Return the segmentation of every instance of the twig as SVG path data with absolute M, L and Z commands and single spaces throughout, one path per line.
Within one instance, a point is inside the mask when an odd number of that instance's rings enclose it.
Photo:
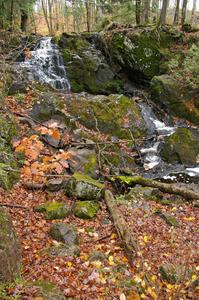
M 0 203 L 0 206 L 8 207 L 15 208 L 19 208 L 28 209 L 30 208 L 20 205 L 10 204 L 4 203 Z

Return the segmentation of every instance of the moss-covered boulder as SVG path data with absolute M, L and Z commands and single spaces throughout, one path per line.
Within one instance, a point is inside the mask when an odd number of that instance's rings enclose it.
M 85 200 L 98 200 L 103 197 L 104 191 L 104 184 L 100 183 L 99 181 L 95 180 L 88 176 L 80 173 L 75 173 L 67 183 L 65 191 L 67 196 L 78 198 L 76 199 Z
M 196 113 L 196 112 L 191 110 L 182 99 L 183 97 L 181 96 L 182 92 L 180 89 L 178 81 L 169 75 L 164 74 L 166 75 L 155 76 L 151 81 L 151 95 L 152 101 L 153 101 L 170 114 L 178 116 L 184 118 L 193 122 L 199 122 L 199 118 Z
M 67 108 L 70 114 L 74 116 L 79 118 L 79 120 L 82 124 L 90 129 L 99 130 L 103 133 L 123 139 L 127 138 L 128 139 L 132 138 L 131 134 L 129 130 L 130 129 L 135 137 L 139 137 L 144 136 L 146 131 L 145 124 L 143 119 L 139 108 L 135 101 L 123 95 L 111 95 L 107 96 L 99 95 L 95 96 L 89 95 L 85 96 L 78 93 L 74 98 L 67 102 Z M 127 120 L 128 126 L 125 124 L 125 120 Z
M 20 274 L 21 260 L 21 256 L 20 245 L 15 233 L 15 231 L 12 224 L 10 216 L 6 213 L 6 211 L 1 208 L 0 209 L 0 283 L 4 283 L 14 281 Z
M 113 93 L 117 93 L 122 91 L 122 81 L 118 79 L 112 69 L 111 69 L 101 51 L 96 49 L 93 44 L 92 44 L 87 40 L 85 35 L 77 34 L 68 34 L 64 33 L 61 37 L 58 43 L 62 50 L 63 57 L 66 68 L 68 78 L 73 92 L 87 91 L 95 94 L 100 93 L 106 94 Z
M 189 129 L 185 128 L 178 128 L 175 133 L 174 133 L 165 139 L 165 142 L 163 148 L 160 153 L 162 158 L 166 161 L 170 163 L 177 163 L 189 165 L 191 164 L 195 164 L 198 156 L 199 154 L 199 141 L 198 139 Z
M 101 33 L 101 37 L 107 49 L 106 50 L 109 54 L 113 61 L 119 65 L 125 73 L 127 73 L 131 79 L 138 81 L 143 80 L 141 81 L 150 80 L 154 76 L 160 74 L 160 63 L 164 57 L 162 49 L 167 48 L 175 41 L 181 38 L 181 34 L 172 30 L 169 28 L 159 28 L 159 29 L 152 27 L 139 28 L 138 27 L 134 28 L 122 29 L 118 30 L 114 28 L 111 31 L 109 28 Z
M 59 223 L 57 224 L 53 224 L 50 229 L 50 236 L 55 240 L 59 242 L 58 244 L 50 248 L 49 252 L 53 255 L 58 256 L 64 257 L 65 256 L 75 256 L 79 255 L 80 251 L 78 246 L 79 242 L 77 230 L 75 226 L 70 224 Z
M 100 207 L 99 203 L 94 201 L 77 201 L 75 204 L 74 213 L 76 217 L 84 219 L 91 219 L 95 217 Z
M 0 187 L 5 188 L 3 189 L 7 190 L 11 189 L 13 185 L 19 178 L 19 176 L 18 172 L 17 172 L 10 170 L 12 168 L 13 164 L 10 164 L 0 163 Z
M 57 285 L 48 281 L 43 280 L 39 280 L 31 283 L 29 283 L 28 282 L 27 287 L 31 288 L 30 287 L 34 289 L 35 293 L 35 299 L 48 300 L 64 300 L 69 299 L 65 297 L 64 294 Z
M 50 220 L 59 219 L 63 219 L 69 215 L 70 211 L 66 204 L 62 202 L 55 201 L 53 202 L 48 202 L 40 205 L 34 208 L 34 211 L 39 212 L 45 213 L 44 214 L 45 219 Z

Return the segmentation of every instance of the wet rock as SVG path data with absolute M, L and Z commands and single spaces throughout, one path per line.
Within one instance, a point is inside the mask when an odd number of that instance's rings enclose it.
M 49 231 L 51 237 L 58 242 L 55 246 L 51 247 L 48 252 L 52 255 L 55 256 L 63 257 L 68 256 L 79 256 L 80 252 L 79 245 L 78 247 L 79 242 L 78 237 L 77 230 L 75 226 L 70 224 L 59 223 L 57 224 L 53 224 L 50 229 L 50 233 Z
M 42 212 L 44 215 L 45 219 L 50 220 L 59 219 L 63 219 L 69 215 L 70 211 L 66 204 L 62 202 L 58 202 L 56 201 L 54 202 L 48 202 L 40 205 L 34 208 L 34 211 L 37 212 Z
M 67 196 L 74 197 L 81 200 L 98 200 L 103 197 L 104 191 L 104 184 L 100 183 L 99 181 L 95 180 L 88 176 L 80 173 L 75 173 L 68 182 L 67 182 L 65 191 Z
M 91 219 L 95 217 L 100 207 L 99 203 L 94 201 L 78 201 L 75 203 L 74 212 L 75 216 L 79 218 L 86 219 Z
M 36 288 L 36 298 L 34 299 L 50 300 L 64 300 L 69 299 L 65 297 L 63 293 L 57 285 L 48 281 L 42 280 L 38 280 L 40 281 L 35 281 L 31 284 L 28 284 L 28 287 L 31 287 Z
M 75 117 L 79 117 L 79 122 L 88 128 L 98 130 L 102 133 L 109 134 L 110 136 L 114 136 L 121 139 L 132 139 L 129 129 L 131 130 L 135 138 L 144 136 L 146 132 L 145 122 L 141 114 L 139 106 L 137 105 L 135 101 L 123 95 L 113 95 L 105 96 L 101 95 L 93 96 L 91 95 L 77 94 L 74 98 L 67 101 L 67 108 L 69 113 Z M 123 121 L 127 118 L 127 124 Z
M 61 47 L 64 61 L 66 67 L 67 73 L 71 86 L 73 92 L 77 92 L 86 91 L 96 94 L 108 94 L 116 92 L 117 93 L 122 91 L 122 82 L 117 77 L 115 73 L 108 64 L 104 56 L 101 51 L 96 49 L 93 44 L 89 42 L 84 35 L 78 34 L 68 34 L 64 33 L 61 37 L 59 41 L 59 46 Z
M 163 148 L 160 153 L 162 158 L 166 161 L 170 163 L 191 164 L 195 164 L 198 156 L 199 154 L 199 141 L 198 139 L 189 129 L 185 128 L 178 128 L 175 133 L 174 133 L 165 139 L 165 142 Z
M 0 283 L 4 283 L 13 281 L 17 278 L 16 277 L 20 275 L 21 259 L 21 254 L 20 245 L 15 233 L 11 220 L 8 214 L 1 207 L 0 209 Z
M 10 87 L 9 88 L 8 94 L 10 95 L 14 95 L 18 93 L 25 93 L 27 92 L 28 84 L 26 81 L 14 81 Z

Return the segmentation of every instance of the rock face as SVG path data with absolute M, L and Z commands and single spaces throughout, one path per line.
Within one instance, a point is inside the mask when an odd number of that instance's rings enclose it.
M 20 246 L 13 227 L 12 224 L 11 220 L 8 214 L 4 210 L 0 208 L 0 283 L 10 282 L 15 280 L 14 279 L 20 274 L 21 260 L 21 255 Z
M 122 91 L 122 82 L 118 79 L 113 71 L 107 63 L 107 62 L 101 51 L 96 49 L 92 44 L 87 41 L 86 35 L 74 34 L 68 34 L 64 33 L 58 43 L 62 50 L 63 57 L 67 72 L 67 75 L 73 92 L 87 91 L 95 94 L 99 93 L 106 94 L 113 93 L 117 93 Z
M 76 217 L 84 219 L 91 219 L 95 217 L 100 207 L 98 202 L 92 201 L 77 201 L 75 204 L 74 213 Z
M 96 180 L 95 180 L 88 176 L 80 173 L 75 173 L 67 183 L 66 189 L 65 190 L 67 195 L 71 197 L 74 197 L 81 200 L 98 200 L 103 196 L 104 190 L 104 184 L 101 183 Z
M 70 114 L 76 117 L 79 117 L 79 120 L 82 124 L 90 129 L 95 129 L 97 125 L 97 127 L 100 132 L 123 139 L 124 138 L 131 139 L 131 135 L 128 128 L 132 131 L 134 137 L 140 137 L 144 135 L 146 131 L 145 124 L 138 106 L 134 101 L 123 95 L 111 95 L 107 96 L 99 95 L 95 96 L 87 95 L 79 94 L 73 99 L 67 102 L 67 108 Z M 127 123 L 126 125 L 124 119 L 127 119 Z
M 178 128 L 175 133 L 165 139 L 165 143 L 161 152 L 161 155 L 164 160 L 170 163 L 175 163 L 186 164 L 188 165 L 196 163 L 197 158 L 199 154 L 199 141 L 197 138 L 189 129 L 185 128 Z
M 159 31 L 151 27 L 147 28 L 132 28 L 116 30 L 115 29 L 111 30 L 107 29 L 107 31 L 102 32 L 101 37 L 107 49 L 106 50 L 114 62 L 119 65 L 123 72 L 127 73 L 131 79 L 138 81 L 142 81 L 149 80 L 154 76 L 160 74 L 160 64 L 163 57 L 162 49 L 168 47 L 171 43 L 173 41 L 180 38 L 179 33 L 172 32 L 168 29 L 164 28 Z
M 34 208 L 36 209 L 33 209 L 37 212 L 43 212 L 45 217 L 45 219 L 50 220 L 59 219 L 63 219 L 67 216 L 68 216 L 70 212 L 68 208 L 65 203 L 54 201 L 56 202 L 48 202 L 40 205 Z

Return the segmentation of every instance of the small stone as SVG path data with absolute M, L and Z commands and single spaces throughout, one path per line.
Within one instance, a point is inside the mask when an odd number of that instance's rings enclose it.
M 52 192 L 57 191 L 58 191 L 63 188 L 64 183 L 63 179 L 59 178 L 55 178 L 50 180 L 49 180 L 47 184 L 47 189 Z
M 59 242 L 61 242 L 68 246 L 78 245 L 78 235 L 77 230 L 75 226 L 70 224 L 59 223 L 57 224 L 53 224 L 50 229 L 50 234 L 52 238 Z
M 58 219 L 63 219 L 69 215 L 70 211 L 68 207 L 67 207 L 65 203 L 56 201 L 54 202 L 48 202 L 40 205 L 34 208 L 35 213 L 36 212 L 40 212 L 44 213 L 44 215 L 45 219 L 49 220 Z
M 77 201 L 75 205 L 74 212 L 75 216 L 84 219 L 91 219 L 95 217 L 100 207 L 99 203 L 94 201 Z

